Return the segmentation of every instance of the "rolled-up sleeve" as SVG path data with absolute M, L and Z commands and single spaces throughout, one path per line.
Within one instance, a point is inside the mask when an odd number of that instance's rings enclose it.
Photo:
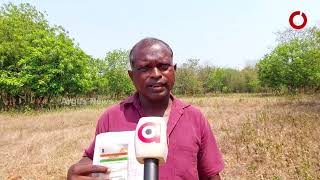
M 201 135 L 201 141 L 200 148 L 198 154 L 198 171 L 200 179 L 204 179 L 200 177 L 210 177 L 215 175 L 222 171 L 224 168 L 224 161 L 223 161 L 221 153 L 217 145 L 216 140 L 214 136 L 210 126 L 207 120 L 207 118 L 206 120 L 202 114 L 201 119 L 200 125 Z
M 100 117 L 97 123 L 96 128 L 95 135 L 93 140 L 88 147 L 84 150 L 83 157 L 87 157 L 91 159 L 93 159 L 94 154 L 95 142 L 95 138 L 98 134 L 108 132 L 108 113 L 106 112 L 104 112 Z

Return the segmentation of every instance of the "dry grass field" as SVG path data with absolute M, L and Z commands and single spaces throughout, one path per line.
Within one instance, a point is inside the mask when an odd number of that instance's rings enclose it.
M 276 97 L 264 97 L 253 95 L 237 95 L 228 95 L 217 97 L 187 97 L 182 99 L 199 107 L 209 120 L 224 157 L 226 167 L 221 175 L 223 179 L 320 179 L 320 96 Z M 62 110 L 52 112 L 44 112 L 23 114 L 11 113 L 0 113 L 0 179 L 64 179 L 69 166 L 80 159 L 83 150 L 88 144 L 94 134 L 96 120 L 105 108 L 99 107 L 88 107 L 76 109 Z

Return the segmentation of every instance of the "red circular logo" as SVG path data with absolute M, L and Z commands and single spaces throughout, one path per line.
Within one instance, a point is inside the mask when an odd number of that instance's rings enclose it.
M 137 133 L 138 137 L 142 142 L 147 143 L 151 143 L 153 142 L 160 143 L 160 125 L 150 122 L 146 122 L 148 123 L 145 123 L 139 128 Z
M 292 13 L 289 18 L 289 22 L 292 28 L 293 27 L 295 29 L 299 29 L 297 30 L 304 28 L 306 26 L 307 22 L 307 18 L 305 14 L 305 13 L 298 11 L 296 11 Z M 296 15 L 301 15 L 303 19 L 303 23 L 300 25 L 296 25 L 293 20 L 295 16 L 298 16 Z

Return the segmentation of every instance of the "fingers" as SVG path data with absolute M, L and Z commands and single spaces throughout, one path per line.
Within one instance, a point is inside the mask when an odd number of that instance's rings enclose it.
M 79 177 L 78 176 L 77 180 L 111 180 L 108 178 L 94 177 L 83 176 Z
M 72 174 L 83 175 L 91 174 L 92 173 L 107 173 L 108 170 L 109 169 L 103 166 L 88 164 L 83 164 L 79 163 L 73 167 L 72 170 Z
M 86 176 L 79 176 L 78 178 L 77 176 L 77 180 L 95 180 L 97 179 L 92 177 Z
M 96 165 L 92 165 L 92 163 L 88 163 L 86 162 L 84 163 L 77 163 L 71 166 L 68 171 L 67 176 L 67 180 L 96 180 L 109 179 L 109 174 L 110 172 L 107 167 Z M 93 175 L 98 175 L 96 176 L 91 176 Z

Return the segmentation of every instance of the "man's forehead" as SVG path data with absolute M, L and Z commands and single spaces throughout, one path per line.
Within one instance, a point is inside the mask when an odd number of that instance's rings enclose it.
M 162 41 L 158 39 L 151 38 L 147 38 L 140 41 L 131 49 L 130 54 L 130 62 L 131 66 L 136 63 L 143 63 L 150 60 L 153 61 L 153 60 L 160 61 L 164 63 L 172 63 L 173 59 L 173 53 L 169 45 Z
M 141 47 L 137 47 L 137 48 L 133 54 L 134 58 L 135 61 L 140 60 L 138 61 L 143 60 L 156 59 L 160 58 L 164 60 L 170 60 L 172 59 L 170 51 L 167 47 L 159 43 L 158 43 L 147 46 Z
M 161 52 L 162 53 L 169 53 L 170 55 L 170 51 L 164 44 L 157 42 L 155 43 L 151 43 L 153 44 L 148 43 L 144 43 L 139 45 L 135 48 L 134 54 L 138 55 L 139 54 L 152 54 Z

